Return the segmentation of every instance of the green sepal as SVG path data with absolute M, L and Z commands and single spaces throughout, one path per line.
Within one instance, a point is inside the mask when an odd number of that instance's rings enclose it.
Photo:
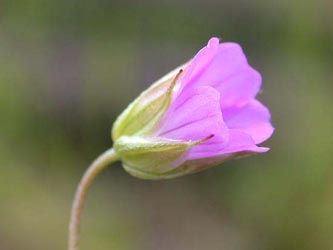
M 240 152 L 238 153 L 233 153 L 220 156 L 205 158 L 194 160 L 187 160 L 182 163 L 178 166 L 174 168 L 169 171 L 162 173 L 158 173 L 150 171 L 146 171 L 145 169 L 141 169 L 133 168 L 124 164 L 123 165 L 124 169 L 132 175 L 141 179 L 154 180 L 170 179 L 182 176 L 196 173 L 221 164 L 226 161 L 231 159 L 235 159 L 247 156 L 253 154 L 253 152 Z
M 177 69 L 165 77 L 158 81 L 145 91 L 125 109 L 115 122 L 112 131 L 112 137 L 115 142 L 120 136 L 144 135 L 152 131 L 157 125 L 160 120 L 167 110 L 171 102 L 173 89 L 182 71 L 183 70 Z
M 157 175 L 170 171 L 185 162 L 187 150 L 197 143 L 177 140 L 173 140 L 161 138 L 148 138 L 132 136 L 130 137 L 122 136 L 115 142 L 114 146 L 115 150 L 121 159 L 126 170 L 133 169 L 133 171 L 153 173 Z M 143 178 L 143 176 L 137 176 Z
M 115 142 L 114 147 L 117 154 L 121 159 L 125 170 L 126 170 L 131 174 L 137 177 L 145 179 L 160 179 L 171 178 L 186 174 L 194 170 L 192 164 L 188 165 L 187 157 L 189 149 L 208 140 L 214 136 L 212 135 L 200 140 L 192 141 L 175 140 L 158 137 L 154 137 L 122 136 Z

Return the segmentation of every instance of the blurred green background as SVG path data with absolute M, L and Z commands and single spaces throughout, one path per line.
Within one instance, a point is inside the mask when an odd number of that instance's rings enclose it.
M 99 177 L 89 195 L 82 226 L 82 250 L 102 250 L 106 249 L 129 250 L 267 250 L 282 249 L 286 250 L 333 249 L 333 138 L 332 134 L 333 114 L 333 2 L 326 0 L 311 1 L 285 0 L 278 1 L 216 0 L 123 1 L 45 0 L 11 0 L 1 1 L 0 12 L 0 240 L 0 250 L 53 250 L 66 249 L 68 219 L 71 202 L 77 184 L 83 172 L 96 156 L 111 146 L 110 129 L 117 115 L 150 83 L 193 56 L 213 36 L 219 36 L 225 41 L 236 41 L 242 45 L 251 64 L 263 74 L 263 92 L 259 97 L 271 110 L 275 133 L 264 145 L 272 148 L 269 153 L 229 162 L 201 173 L 173 180 L 157 182 L 139 180 L 129 176 L 117 163 L 109 168 Z

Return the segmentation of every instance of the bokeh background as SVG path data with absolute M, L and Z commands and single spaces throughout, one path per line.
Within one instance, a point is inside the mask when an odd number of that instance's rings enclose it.
M 275 133 L 264 145 L 272 148 L 269 153 L 229 162 L 201 173 L 177 179 L 157 182 L 139 180 L 129 176 L 118 163 L 107 169 L 96 181 L 90 193 L 84 215 L 82 233 L 82 250 L 102 250 L 106 249 L 129 250 L 281 250 L 333 250 L 333 126 L 333 2 L 328 0 L 307 1 L 289 0 L 274 1 L 218 0 L 119 1 L 53 0 L 1 1 L 0 12 L 0 250 L 53 250 L 66 249 L 69 212 L 75 188 L 83 172 L 96 156 L 111 146 L 110 129 L 117 115 L 150 83 L 193 56 L 213 36 L 219 36 L 225 41 L 236 41 L 242 45 L 251 64 L 263 74 L 263 91 L 259 98 L 271 109 Z

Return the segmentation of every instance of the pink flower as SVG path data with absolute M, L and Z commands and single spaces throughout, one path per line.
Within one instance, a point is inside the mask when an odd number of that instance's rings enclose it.
M 190 63 L 179 82 L 179 89 L 159 131 L 159 136 L 181 140 L 199 140 L 213 134 L 213 138 L 191 149 L 188 159 L 194 159 L 244 151 L 251 152 L 266 152 L 268 148 L 255 146 L 271 137 L 273 129 L 270 123 L 270 114 L 267 108 L 254 98 L 261 88 L 261 75 L 249 65 L 240 46 L 234 43 L 219 43 L 218 38 L 211 38 L 208 43 L 194 58 Z
M 109 149 L 97 158 L 88 169 L 81 180 L 74 199 L 70 222 L 69 249 L 74 250 L 79 249 L 79 229 L 82 210 L 87 192 L 95 177 L 109 164 L 120 159 L 128 172 L 136 177 L 148 179 L 160 179 L 171 178 L 200 171 L 214 165 L 235 157 L 257 153 L 266 152 L 269 148 L 256 146 L 269 138 L 273 132 L 268 109 L 255 99 L 261 85 L 261 75 L 249 65 L 240 46 L 234 43 L 219 43 L 218 38 L 211 38 L 206 46 L 188 63 L 175 70 L 155 83 L 145 91 L 125 109 L 115 122 L 112 131 L 112 136 L 114 143 L 114 149 Z
M 269 148 L 256 146 L 269 138 L 273 132 L 273 128 L 270 122 L 270 114 L 268 109 L 260 102 L 256 98 L 261 86 L 261 75 L 249 65 L 241 47 L 235 43 L 219 43 L 219 38 L 211 38 L 207 46 L 200 50 L 190 62 L 180 67 L 158 82 L 145 92 L 133 103 L 129 107 L 116 122 L 113 132 L 116 151 L 122 159 L 126 170 L 139 177 L 148 178 L 168 178 L 198 171 L 226 160 L 238 156 L 269 151 Z M 178 146 L 170 151 L 170 145 Z M 140 147 L 146 149 L 137 151 Z M 186 145 L 179 149 L 179 145 Z

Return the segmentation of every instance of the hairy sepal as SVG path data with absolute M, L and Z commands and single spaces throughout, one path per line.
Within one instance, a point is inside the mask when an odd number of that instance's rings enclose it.
M 179 77 L 182 72 L 181 67 L 179 67 L 158 81 L 145 91 L 126 108 L 120 116 L 119 116 L 114 124 L 112 131 L 112 137 L 115 142 L 120 136 L 129 136 L 136 135 L 136 136 L 148 134 L 154 130 L 167 110 L 172 100 L 173 89 L 177 83 Z

